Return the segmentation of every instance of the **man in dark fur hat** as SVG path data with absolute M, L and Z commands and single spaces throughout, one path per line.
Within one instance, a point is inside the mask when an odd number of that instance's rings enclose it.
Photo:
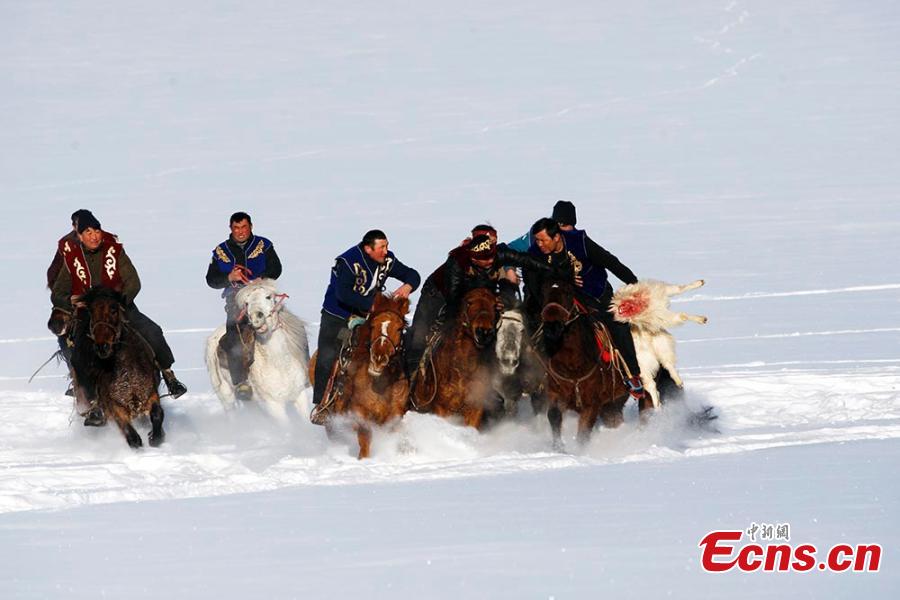
M 490 289 L 508 308 L 516 303 L 517 288 L 504 276 L 504 266 L 522 267 L 548 273 L 552 269 L 546 263 L 527 254 L 510 249 L 506 244 L 497 244 L 497 231 L 491 225 L 481 224 L 472 229 L 472 236 L 459 247 L 449 252 L 447 260 L 427 278 L 406 339 L 406 351 L 407 373 L 414 374 L 425 351 L 428 337 L 433 328 L 453 318 L 458 311 L 461 300 L 470 290 L 477 288 Z
M 79 297 L 95 286 L 103 286 L 122 293 L 126 301 L 126 318 L 129 325 L 143 337 L 154 352 L 156 361 L 170 394 L 176 399 L 187 391 L 185 387 L 176 377 L 171 367 L 174 362 L 174 357 L 160 327 L 137 309 L 133 301 L 142 288 L 139 276 L 121 243 L 116 239 L 103 231 L 100 223 L 91 213 L 79 215 L 77 226 L 77 242 L 64 238 L 60 241 L 59 250 L 65 268 L 60 269 L 52 287 L 51 299 L 56 315 L 65 314 L 71 319 L 78 319 Z M 93 401 L 84 425 L 97 426 L 105 424 L 105 418 L 96 402 L 94 390 L 86 389 L 87 396 Z M 51 317 L 50 328 L 58 335 L 64 335 L 68 332 L 67 319 L 55 319 Z

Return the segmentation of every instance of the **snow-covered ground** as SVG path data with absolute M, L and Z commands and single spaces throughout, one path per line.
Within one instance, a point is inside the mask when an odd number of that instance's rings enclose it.
M 8 282 L 0 309 L 0 597 L 343 597 L 358 593 L 381 597 L 893 597 L 900 588 L 900 495 L 894 467 L 900 457 L 900 180 L 900 9 L 889 1 L 505 2 L 437 2 L 317 5 L 294 3 L 3 3 L 0 7 L 0 179 Z M 230 212 L 248 210 L 258 233 L 273 240 L 286 268 L 280 283 L 292 310 L 315 326 L 332 258 L 373 227 L 386 229 L 397 256 L 426 275 L 476 222 L 490 220 L 506 239 L 517 236 L 561 198 L 576 202 L 580 224 L 639 275 L 677 282 L 706 278 L 707 286 L 674 306 L 711 317 L 705 328 L 690 323 L 676 332 L 687 393 L 641 428 L 631 405 L 622 429 L 598 429 L 587 448 L 575 448 L 571 419 L 564 424 L 572 454 L 552 453 L 548 425 L 522 409 L 518 419 L 483 435 L 423 414 L 407 416 L 403 436 L 378 435 L 372 460 L 358 462 L 350 445 L 329 441 L 301 415 L 279 424 L 252 410 L 226 414 L 211 392 L 202 359 L 203 339 L 222 319 L 221 301 L 203 280 L 211 248 L 225 237 Z M 51 364 L 29 385 L 27 378 L 53 351 L 43 273 L 71 212 L 85 206 L 122 239 L 144 282 L 138 305 L 166 329 L 190 394 L 166 403 L 167 444 L 132 453 L 115 430 L 85 429 L 72 415 L 61 368 Z M 792 541 L 819 545 L 881 543 L 885 550 L 880 573 L 704 574 L 698 540 L 714 529 L 744 529 L 752 523 L 790 523 Z M 692 417 L 707 406 L 719 417 L 704 426 Z

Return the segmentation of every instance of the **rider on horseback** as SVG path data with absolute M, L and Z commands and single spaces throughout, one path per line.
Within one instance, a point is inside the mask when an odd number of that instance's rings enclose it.
M 505 276 L 504 265 L 527 268 L 540 272 L 550 272 L 552 267 L 526 253 L 511 250 L 506 244 L 497 244 L 497 232 L 491 225 L 479 225 L 472 229 L 472 237 L 459 247 L 449 252 L 447 260 L 427 278 L 409 332 L 406 359 L 408 373 L 413 374 L 418 367 L 426 348 L 430 333 L 458 311 L 459 303 L 468 291 L 477 288 L 488 288 L 508 307 L 514 305 L 517 288 Z
M 420 276 L 417 271 L 403 264 L 388 249 L 388 241 L 383 231 L 371 230 L 365 234 L 361 242 L 353 246 L 335 259 L 323 304 L 318 339 L 318 353 L 315 366 L 313 408 L 310 418 L 313 423 L 323 424 L 327 416 L 328 408 L 321 404 L 339 352 L 348 330 L 363 321 L 369 313 L 376 295 L 384 290 L 386 278 L 391 277 L 404 282 L 393 294 L 394 298 L 407 298 L 420 285 Z
M 60 241 L 59 250 L 65 269 L 60 269 L 52 287 L 51 300 L 55 310 L 72 316 L 73 320 L 79 320 L 79 297 L 96 285 L 122 292 L 127 302 L 126 317 L 129 324 L 147 343 L 152 350 L 170 394 L 176 399 L 187 391 L 185 387 L 176 377 L 171 368 L 174 358 L 159 326 L 140 312 L 134 304 L 134 299 L 142 288 L 139 276 L 123 247 L 114 237 L 104 232 L 98 220 L 88 210 L 78 216 L 77 229 L 77 242 L 65 237 Z M 96 390 L 91 382 L 78 381 L 77 384 L 83 388 L 92 404 L 84 424 L 90 426 L 98 426 L 105 423 L 105 418 L 96 402 Z M 54 331 L 59 336 L 73 329 L 51 319 Z
M 88 209 L 80 209 L 72 213 L 71 218 L 72 229 L 58 240 L 53 260 L 47 270 L 47 287 L 52 290 L 54 283 L 65 265 L 62 249 L 65 243 L 79 244 L 77 226 L 80 217 L 95 219 L 94 215 Z M 54 308 L 47 326 L 57 336 L 61 356 L 71 370 L 71 348 L 68 342 L 70 329 L 68 325 L 71 314 L 66 310 L 59 308 Z M 118 239 L 114 234 L 103 231 L 103 242 L 107 244 L 117 243 Z M 66 396 L 74 396 L 74 389 L 71 383 L 66 392 Z
M 637 279 L 633 272 L 616 257 L 593 241 L 584 230 L 575 229 L 576 219 L 575 207 L 569 202 L 559 201 L 554 208 L 553 217 L 538 220 L 529 231 L 534 241 L 528 251 L 535 257 L 542 257 L 550 264 L 571 269 L 578 286 L 578 299 L 587 307 L 592 318 L 606 326 L 631 375 L 626 382 L 634 398 L 641 399 L 644 393 L 640 378 L 640 370 L 636 356 L 630 327 L 626 324 L 615 321 L 608 311 L 613 291 L 608 279 L 607 269 L 626 284 L 636 283 Z M 526 306 L 530 315 L 540 314 L 539 300 L 542 287 L 542 274 L 526 271 Z
M 219 343 L 219 348 L 226 356 L 229 373 L 235 388 L 235 395 L 242 400 L 249 400 L 252 396 L 252 389 L 247 380 L 250 366 L 254 358 L 254 334 L 248 320 L 234 301 L 237 291 L 251 281 L 260 278 L 277 279 L 282 271 L 282 265 L 271 241 L 253 234 L 251 217 L 246 212 L 235 212 L 230 218 L 231 236 L 214 249 L 206 277 L 207 284 L 214 289 L 223 289 L 222 296 L 225 300 L 226 331 Z

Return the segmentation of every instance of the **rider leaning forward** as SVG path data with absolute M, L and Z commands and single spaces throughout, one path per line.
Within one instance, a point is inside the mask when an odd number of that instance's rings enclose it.
M 634 273 L 615 256 L 592 240 L 584 230 L 575 229 L 576 213 L 573 203 L 561 201 L 555 205 L 552 218 L 539 219 L 530 230 L 532 241 L 529 253 L 559 267 L 569 267 L 576 277 L 576 297 L 587 307 L 592 318 L 606 325 L 632 376 L 626 382 L 634 398 L 641 399 L 644 393 L 640 378 L 640 370 L 629 325 L 615 321 L 608 310 L 613 292 L 608 279 L 608 270 L 627 285 L 638 281 Z M 529 314 L 540 314 L 540 308 L 536 306 L 542 287 L 542 277 L 540 273 L 530 273 L 526 272 L 526 303 Z
M 252 389 L 247 380 L 250 366 L 254 359 L 254 334 L 246 317 L 235 302 L 236 292 L 252 280 L 260 278 L 276 279 L 281 275 L 282 266 L 271 240 L 254 234 L 251 216 L 244 212 L 236 212 L 229 218 L 230 234 L 229 238 L 214 248 L 206 276 L 207 284 L 214 289 L 222 289 L 222 296 L 225 300 L 226 332 L 219 342 L 220 352 L 224 354 L 237 399 L 248 400 L 252 397 Z
M 420 285 L 420 276 L 417 271 L 405 265 L 388 250 L 387 236 L 380 230 L 370 230 L 363 237 L 362 241 L 336 257 L 323 303 L 318 339 L 318 351 L 315 368 L 314 383 L 313 410 L 310 416 L 312 423 L 324 424 L 328 408 L 322 401 L 342 343 L 348 337 L 346 332 L 365 320 L 371 310 L 376 294 L 383 292 L 387 277 L 397 279 L 403 283 L 392 295 L 397 298 L 407 298 Z
M 513 250 L 503 243 L 497 244 L 497 230 L 488 224 L 480 224 L 472 229 L 472 237 L 464 241 L 462 245 L 450 251 L 445 262 L 426 279 L 412 324 L 407 334 L 406 360 L 408 375 L 415 372 L 425 351 L 430 332 L 457 313 L 463 297 L 472 289 L 484 288 L 489 290 L 502 301 L 504 306 L 510 307 L 516 303 L 517 286 L 508 279 L 505 272 L 506 266 L 526 268 L 537 272 L 550 273 L 553 266 L 526 253 Z
M 66 236 L 59 241 L 58 252 L 64 268 L 60 267 L 52 286 L 51 299 L 55 313 L 62 313 L 75 320 L 82 318 L 78 299 L 93 287 L 100 286 L 112 289 L 123 294 L 126 304 L 126 318 L 128 323 L 150 346 L 170 394 L 177 399 L 188 390 L 176 377 L 171 368 L 174 362 L 174 357 L 160 327 L 137 309 L 134 300 L 141 288 L 140 278 L 124 248 L 115 237 L 103 231 L 100 223 L 88 210 L 77 213 L 76 239 Z M 84 425 L 97 426 L 105 423 L 105 418 L 97 403 L 96 390 L 84 389 L 91 404 Z M 54 333 L 62 337 L 72 330 L 71 323 L 51 318 Z

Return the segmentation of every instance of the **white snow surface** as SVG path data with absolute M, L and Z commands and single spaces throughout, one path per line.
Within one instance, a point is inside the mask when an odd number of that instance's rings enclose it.
M 8 284 L 0 306 L 0 598 L 192 597 L 588 598 L 599 597 L 895 597 L 900 587 L 900 497 L 895 466 L 900 458 L 900 179 L 900 8 L 893 2 L 808 1 L 582 2 L 346 2 L 318 5 L 280 1 L 112 3 L 91 0 L 69 3 L 0 3 L 0 178 Z M 353 441 L 330 441 L 301 414 L 278 423 L 251 407 L 227 413 L 211 391 L 203 362 L 204 340 L 223 319 L 221 299 L 203 280 L 211 249 L 227 235 L 227 215 L 241 209 L 253 215 L 255 232 L 273 240 L 286 269 L 279 281 L 291 310 L 309 322 L 312 345 L 332 259 L 372 228 L 384 228 L 398 257 L 426 276 L 476 223 L 490 220 L 507 240 L 521 234 L 560 198 L 577 204 L 579 224 L 640 276 L 683 284 L 704 277 L 706 288 L 673 300 L 673 307 L 710 317 L 709 325 L 674 329 L 687 393 L 640 426 L 633 404 L 619 430 L 597 429 L 586 448 L 576 447 L 572 416 L 563 423 L 569 453 L 552 452 L 549 426 L 523 406 L 517 418 L 483 434 L 431 416 L 409 414 L 400 434 L 377 432 L 371 460 L 356 461 Z M 131 451 L 115 428 L 85 429 L 73 415 L 61 366 L 50 364 L 29 384 L 28 377 L 56 348 L 44 326 L 50 309 L 42 276 L 71 212 L 84 206 L 122 239 L 144 282 L 137 304 L 164 328 L 190 392 L 177 401 L 165 399 L 167 441 L 161 448 Z M 792 543 L 884 545 L 879 573 L 707 574 L 700 567 L 699 539 L 714 529 L 744 529 L 752 523 L 791 523 Z M 694 417 L 709 406 L 717 418 L 704 425 Z

